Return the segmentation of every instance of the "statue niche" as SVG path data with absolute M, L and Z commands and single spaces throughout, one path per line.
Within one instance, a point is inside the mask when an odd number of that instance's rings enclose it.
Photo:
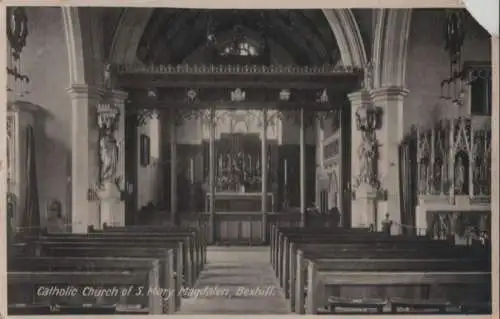
M 465 195 L 469 194 L 469 159 L 467 153 L 463 151 L 459 151 L 455 156 L 454 167 L 454 191 L 456 195 Z

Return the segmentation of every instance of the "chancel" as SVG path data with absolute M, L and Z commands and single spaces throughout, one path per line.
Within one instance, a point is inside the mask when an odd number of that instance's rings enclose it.
M 497 180 L 491 176 L 492 136 L 491 132 L 492 96 L 490 36 L 464 9 L 378 9 L 244 10 L 66 6 L 62 7 L 8 7 L 8 98 L 7 135 L 8 314 L 304 314 L 375 313 L 408 314 L 492 314 L 491 184 Z M 59 294 L 35 293 L 41 287 L 53 287 Z

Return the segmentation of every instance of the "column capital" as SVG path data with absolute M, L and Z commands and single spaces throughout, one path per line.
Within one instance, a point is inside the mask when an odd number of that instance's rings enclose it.
M 409 90 L 403 87 L 397 86 L 387 86 L 389 87 L 385 87 L 374 89 L 370 91 L 370 95 L 373 101 L 375 101 L 373 102 L 385 100 L 383 101 L 392 100 L 401 100 L 406 96 L 408 95 L 409 91 Z
M 83 98 L 101 99 L 105 92 L 102 88 L 94 86 L 90 86 L 86 84 L 74 84 L 65 90 L 70 94 L 71 97 L 75 99 L 82 98 Z
M 353 92 L 348 94 L 348 97 L 352 104 L 353 103 L 357 103 L 361 104 L 366 103 L 370 103 L 371 101 L 371 96 L 369 92 L 365 89 L 361 89 L 361 90 Z

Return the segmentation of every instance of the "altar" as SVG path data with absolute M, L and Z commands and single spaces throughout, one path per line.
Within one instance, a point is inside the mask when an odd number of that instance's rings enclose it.
M 215 212 L 262 212 L 262 192 L 216 192 L 214 198 Z M 271 193 L 267 193 L 267 212 L 272 212 L 274 205 L 274 195 Z M 211 193 L 206 193 L 205 211 L 208 213 L 210 206 Z

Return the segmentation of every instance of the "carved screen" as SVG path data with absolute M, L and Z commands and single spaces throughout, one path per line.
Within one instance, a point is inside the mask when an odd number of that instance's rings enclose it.
M 215 179 L 217 192 L 259 192 L 262 188 L 261 184 L 262 170 L 262 139 L 263 127 L 262 129 L 263 112 L 259 110 L 218 110 L 215 117 L 216 121 L 215 126 Z M 268 121 L 266 133 L 266 139 L 269 141 L 276 141 L 279 136 L 278 132 L 279 127 L 275 111 L 268 111 Z M 209 139 L 209 125 L 204 124 L 204 139 Z M 267 164 L 268 172 L 270 169 L 271 157 L 269 153 L 267 155 Z

